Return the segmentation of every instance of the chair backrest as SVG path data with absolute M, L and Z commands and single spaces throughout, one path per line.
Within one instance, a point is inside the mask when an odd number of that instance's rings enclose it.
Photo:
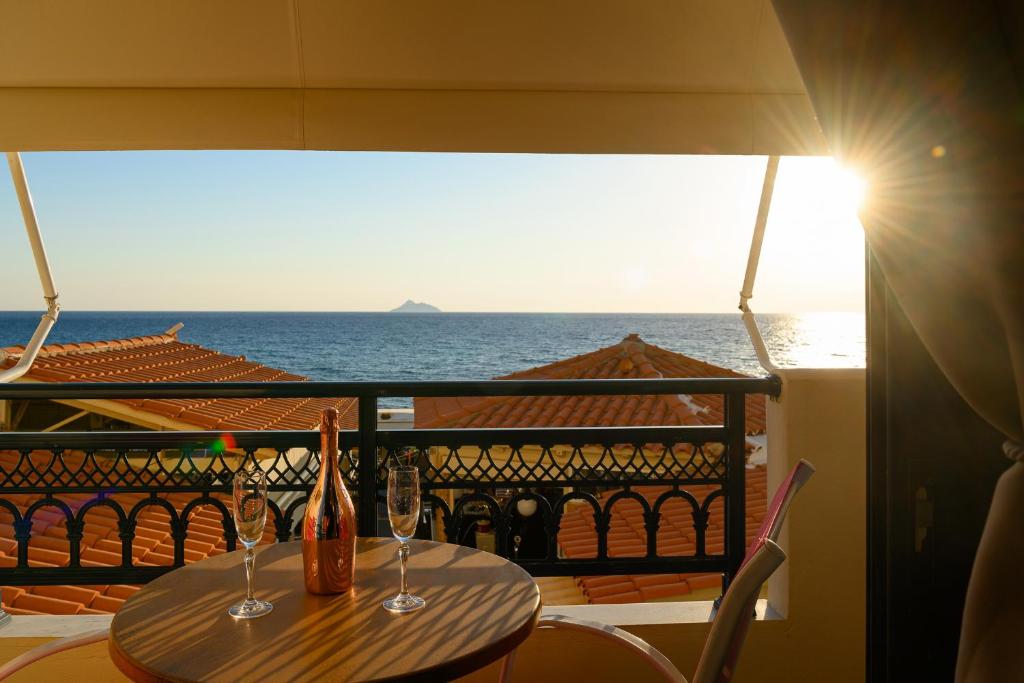
M 538 628 L 556 628 L 583 632 L 602 639 L 607 643 L 631 652 L 638 656 L 660 676 L 667 683 L 687 683 L 685 678 L 665 656 L 642 639 L 620 628 L 607 624 L 556 614 L 542 617 L 538 623 Z M 502 683 L 511 679 L 503 673 L 501 679 Z
M 767 510 L 759 530 L 748 549 L 740 568 L 746 565 L 765 539 L 777 542 L 780 534 L 789 508 L 797 492 L 811 477 L 815 472 L 815 468 L 807 460 L 801 459 L 790 471 L 777 489 Z
M 760 588 L 787 557 L 777 543 L 789 507 L 796 493 L 814 474 L 815 468 L 805 460 L 801 460 L 788 474 L 776 491 L 760 528 L 745 556 L 724 598 L 716 602 L 711 629 L 699 662 L 693 683 L 728 683 L 732 678 L 749 626 L 753 619 Z M 540 620 L 538 626 L 565 628 L 591 633 L 639 655 L 667 681 L 685 681 L 668 659 L 641 639 L 613 626 L 552 614 Z M 511 680 L 514 653 L 506 659 L 500 678 L 501 683 Z
M 4 680 L 31 664 L 39 660 L 66 650 L 105 640 L 109 637 L 109 628 L 104 628 L 51 641 L 38 646 L 14 658 L 0 666 L 0 681 Z
M 761 586 L 785 559 L 785 554 L 772 539 L 766 539 L 746 565 L 736 575 L 712 626 L 698 665 L 693 683 L 723 683 L 730 681 L 749 626 L 754 617 L 754 611 Z M 664 655 L 640 638 L 615 626 L 562 615 L 547 615 L 538 620 L 538 628 L 551 627 L 585 632 L 639 656 L 667 683 L 687 683 L 685 679 Z M 499 676 L 500 683 L 510 683 L 515 656 L 514 652 L 507 656 Z
M 762 546 L 765 540 L 778 541 L 790 504 L 798 491 L 810 478 L 815 472 L 815 468 L 808 461 L 801 459 L 790 471 L 777 489 L 767 510 L 757 534 L 753 538 L 740 565 L 741 570 Z M 715 620 L 722 601 L 721 597 L 716 599 L 710 614 L 709 622 Z
M 749 627 L 753 619 L 757 599 L 762 585 L 785 559 L 785 553 L 771 538 L 763 538 L 759 548 L 752 554 L 748 554 L 746 561 L 733 580 L 720 605 L 699 661 L 693 683 L 725 683 L 731 680 Z

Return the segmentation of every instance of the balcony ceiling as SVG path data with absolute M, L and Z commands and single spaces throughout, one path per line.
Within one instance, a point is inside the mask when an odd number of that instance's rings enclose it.
M 824 143 L 790 52 L 769 0 L 641 0 L 636 2 L 453 0 L 443 2 L 324 0 L 179 0 L 155 3 L 134 0 L 21 2 L 0 2 L 0 148 L 11 150 L 134 149 L 283 149 L 746 154 L 825 154 Z

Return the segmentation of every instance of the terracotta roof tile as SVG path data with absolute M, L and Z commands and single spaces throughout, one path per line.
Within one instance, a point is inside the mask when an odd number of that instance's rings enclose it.
M 414 399 L 416 428 L 559 427 L 694 424 L 720 425 L 725 414 L 722 395 L 663 396 L 611 396 L 442 398 L 424 397 Z M 615 345 L 546 365 L 496 378 L 503 380 L 574 379 L 607 378 L 618 379 L 641 378 L 712 378 L 742 377 L 746 375 L 646 343 L 637 335 L 631 334 Z M 749 435 L 765 432 L 765 400 L 763 395 L 749 395 L 746 400 L 746 430 Z
M 149 382 L 304 381 L 308 378 L 246 360 L 243 356 L 234 356 L 179 341 L 176 333 L 111 340 L 46 345 L 42 348 L 25 380 L 45 382 Z M 159 399 L 153 400 L 125 399 L 117 402 L 137 410 L 172 419 L 188 427 L 212 430 L 311 429 L 317 427 L 323 407 L 334 406 L 340 411 L 342 428 L 356 428 L 357 420 L 354 398 L 335 399 Z M 0 370 L 13 366 L 25 351 L 23 346 L 5 348 L 7 360 L 0 360 Z
M 27 593 L 17 597 L 12 606 L 16 608 L 31 610 L 45 614 L 72 615 L 82 613 L 85 606 L 77 602 Z
M 90 607 L 92 604 L 100 595 L 99 591 L 93 589 L 76 586 L 56 585 L 58 586 L 37 586 L 32 589 L 32 594 L 69 601 L 81 603 L 85 607 Z

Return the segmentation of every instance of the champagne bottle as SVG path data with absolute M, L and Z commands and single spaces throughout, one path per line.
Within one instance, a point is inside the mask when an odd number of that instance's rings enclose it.
M 302 542 L 304 577 L 307 591 L 314 594 L 336 594 L 348 591 L 352 588 L 354 577 L 356 542 L 356 521 L 353 503 L 341 477 L 338 460 L 338 411 L 332 407 L 322 412 L 321 428 L 321 465 L 317 482 L 306 505 L 302 528 Z

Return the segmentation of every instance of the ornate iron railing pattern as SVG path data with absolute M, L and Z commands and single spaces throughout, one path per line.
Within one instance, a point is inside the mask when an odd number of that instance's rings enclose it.
M 582 575 L 636 573 L 722 572 L 726 584 L 742 560 L 745 542 L 744 487 L 744 396 L 749 393 L 777 394 L 776 378 L 704 380 L 607 380 L 506 382 L 183 384 L 0 385 L 0 398 L 295 397 L 353 396 L 359 400 L 360 429 L 341 434 L 342 469 L 356 500 L 361 535 L 376 535 L 387 464 L 395 457 L 414 459 L 423 471 L 423 498 L 438 512 L 446 539 L 456 541 L 468 506 L 485 506 L 494 525 L 496 552 L 510 557 L 535 575 Z M 234 550 L 236 536 L 227 500 L 234 471 L 258 463 L 269 472 L 269 488 L 286 502 L 270 504 L 275 538 L 288 541 L 319 469 L 318 433 L 303 431 L 259 432 L 98 432 L 0 433 L 0 497 L 0 508 L 10 515 L 17 545 L 17 565 L 0 568 L 0 585 L 143 583 L 185 562 L 191 512 L 202 505 L 219 510 L 226 547 Z M 725 425 L 705 427 L 621 427 L 378 431 L 376 421 L 378 396 L 635 395 L 713 393 L 725 396 Z M 174 548 L 172 566 L 138 566 L 131 553 L 140 514 L 154 507 L 165 511 Z M 47 510 L 62 517 L 71 560 L 63 567 L 28 566 L 33 518 Z M 608 557 L 608 536 L 614 506 L 629 499 L 641 506 L 647 538 L 646 554 L 635 557 Z M 122 556 L 119 567 L 82 566 L 81 549 L 89 514 L 116 514 Z M 658 555 L 658 531 L 663 507 L 676 499 L 690 506 L 696 539 L 696 554 L 682 557 Z M 564 513 L 573 504 L 591 509 L 598 542 L 595 558 L 561 558 L 557 538 Z M 515 557 L 509 538 L 517 502 L 533 499 L 547 538 L 544 557 Z M 724 508 L 725 545 L 723 553 L 705 553 L 705 533 L 712 503 L 719 500 Z M 652 485 L 667 487 L 652 504 L 635 489 Z M 622 489 L 602 501 L 590 490 L 597 487 Z M 690 493 L 693 486 L 713 487 L 701 500 Z M 493 493 L 495 489 L 514 489 L 503 505 Z M 359 458 L 359 452 L 374 452 L 374 458 Z M 177 507 L 166 499 L 177 495 Z M 445 491 L 464 492 L 448 498 Z

